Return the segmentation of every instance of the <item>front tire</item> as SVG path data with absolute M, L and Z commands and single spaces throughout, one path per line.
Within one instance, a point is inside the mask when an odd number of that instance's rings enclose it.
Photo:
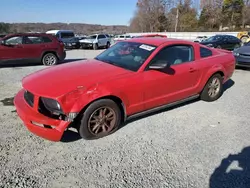
M 96 43 L 94 44 L 93 45 L 93 49 L 96 50 L 98 49 L 98 44 Z
M 79 126 L 78 131 L 81 137 L 88 140 L 96 139 L 104 137 L 112 133 L 117 130 L 117 129 L 121 123 L 121 111 L 118 106 L 115 102 L 109 99 L 102 99 L 92 103 L 85 111 L 82 116 L 82 118 Z
M 202 92 L 201 93 L 201 100 L 209 102 L 212 102 L 220 98 L 223 92 L 223 86 L 222 81 L 223 79 L 221 75 L 219 74 L 215 74 L 209 79 L 204 88 Z
M 48 53 L 44 55 L 42 59 L 42 63 L 46 66 L 50 66 L 55 65 L 58 63 L 58 59 L 56 55 L 52 53 Z

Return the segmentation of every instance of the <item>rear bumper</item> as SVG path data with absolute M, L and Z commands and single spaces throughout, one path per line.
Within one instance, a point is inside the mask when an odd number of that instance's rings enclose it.
M 16 108 L 18 116 L 19 116 L 24 123 L 28 130 L 34 134 L 48 140 L 53 141 L 60 141 L 66 128 L 69 126 L 70 122 L 59 120 L 53 119 L 45 116 L 41 114 L 27 104 L 24 98 L 24 89 L 22 89 L 22 90 L 18 92 L 14 99 L 14 104 Z M 45 128 L 44 125 L 49 125 L 53 128 Z

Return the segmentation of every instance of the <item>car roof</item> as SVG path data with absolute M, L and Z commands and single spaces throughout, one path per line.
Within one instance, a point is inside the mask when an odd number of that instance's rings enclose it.
M 42 33 L 18 33 L 14 34 L 9 34 L 4 37 L 20 36 L 31 36 L 29 35 L 36 36 L 52 36 L 50 34 Z
M 171 44 L 179 43 L 186 44 L 194 44 L 194 42 L 181 39 L 164 38 L 148 37 L 143 37 L 139 38 L 133 38 L 125 41 L 128 42 L 135 42 L 142 43 L 150 45 L 159 46 L 166 43 Z
M 70 32 L 70 33 L 74 31 L 70 30 L 48 30 L 50 31 L 46 31 L 46 33 L 51 33 L 64 32 Z

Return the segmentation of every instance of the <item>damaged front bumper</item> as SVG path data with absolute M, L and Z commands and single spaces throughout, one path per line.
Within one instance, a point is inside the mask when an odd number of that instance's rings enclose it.
M 78 114 L 74 113 L 70 114 L 70 115 L 63 119 L 57 119 L 45 116 L 38 111 L 38 97 L 35 98 L 33 106 L 27 103 L 24 97 L 25 89 L 21 89 L 17 94 L 14 99 L 14 104 L 16 108 L 18 116 L 19 116 L 24 123 L 25 125 L 28 129 L 30 131 L 36 135 L 48 140 L 53 141 L 60 141 L 67 127 L 69 127 L 73 120 L 76 116 Z

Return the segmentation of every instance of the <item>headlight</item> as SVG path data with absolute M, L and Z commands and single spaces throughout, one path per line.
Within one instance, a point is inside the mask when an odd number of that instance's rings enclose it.
M 53 113 L 53 112 L 56 113 L 62 113 L 62 110 L 60 105 L 56 100 L 48 98 L 41 97 L 41 100 L 44 105 L 46 109 Z

